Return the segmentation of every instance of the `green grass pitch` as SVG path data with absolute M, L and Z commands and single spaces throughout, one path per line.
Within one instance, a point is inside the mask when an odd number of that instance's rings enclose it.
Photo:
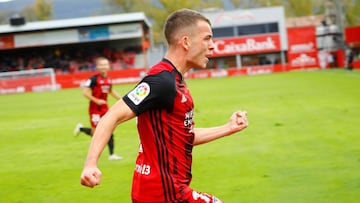
M 195 121 L 197 128 L 223 124 L 234 110 L 247 110 L 250 124 L 243 132 L 194 148 L 192 187 L 197 190 L 210 193 L 229 203 L 290 203 L 320 203 L 354 203 L 360 201 L 360 71 L 331 70 L 302 71 L 262 75 L 222 78 L 187 80 L 195 102 Z M 115 132 L 116 152 L 125 158 L 121 161 L 107 161 L 108 149 L 106 148 L 99 162 L 99 166 L 103 173 L 102 184 L 94 189 L 86 188 L 80 185 L 79 178 L 90 141 L 89 137 L 83 134 L 75 138 L 72 134 L 73 129 L 78 122 L 89 125 L 87 113 L 87 100 L 81 95 L 81 89 L 70 89 L 54 92 L 30 93 L 0 96 L 0 163 L 0 202 L 9 203 L 60 203 L 99 202 L 104 203 L 119 202 L 123 203 L 130 202 L 131 179 L 138 148 L 138 140 L 134 119 L 118 127 Z M 134 85 L 120 85 L 113 87 L 123 95 Z M 110 103 L 116 102 L 111 98 Z

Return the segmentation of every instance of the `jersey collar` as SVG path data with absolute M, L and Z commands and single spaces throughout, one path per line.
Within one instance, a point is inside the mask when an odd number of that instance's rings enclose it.
M 173 64 L 171 61 L 165 58 L 163 58 L 162 61 L 163 62 L 167 63 L 173 67 L 173 68 L 181 78 L 181 80 L 183 80 L 183 76 L 182 75 L 178 70 Z

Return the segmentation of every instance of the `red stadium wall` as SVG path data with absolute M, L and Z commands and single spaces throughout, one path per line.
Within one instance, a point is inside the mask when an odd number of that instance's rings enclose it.
M 355 69 L 360 69 L 360 60 L 354 60 L 352 64 L 352 67 Z
M 319 67 L 318 54 L 317 44 L 316 39 L 316 30 L 314 26 L 309 27 L 296 27 L 287 29 L 288 41 L 288 62 L 291 69 L 308 68 Z
M 117 70 L 113 70 L 108 73 L 110 77 L 111 77 L 114 84 L 120 84 L 133 83 L 139 81 L 143 74 L 145 73 L 146 69 L 144 68 L 136 68 L 138 69 Z M 56 75 L 56 81 L 59 85 L 60 88 L 72 88 L 81 87 L 83 83 L 96 72 L 79 72 L 81 73 L 65 74 L 60 74 Z
M 234 76 L 254 75 L 261 74 L 265 74 L 295 70 L 288 65 L 275 64 L 273 65 L 269 65 L 257 66 L 242 68 L 214 69 L 199 70 L 189 71 L 184 77 L 188 79 L 221 77 Z M 35 92 L 52 90 L 50 85 L 43 85 L 49 83 L 49 77 L 40 76 L 42 77 L 22 78 L 17 78 L 0 82 L 0 95 L 5 94 L 29 92 Z M 60 74 L 56 75 L 57 89 L 74 88 L 79 88 L 92 75 L 96 72 L 79 72 L 81 73 L 65 74 Z M 140 69 L 116 70 L 108 72 L 112 79 L 114 84 L 126 84 L 139 82 L 146 72 L 145 67 Z
M 51 82 L 50 77 L 46 76 L 33 76 L 35 77 L 25 78 L 14 78 L 4 79 L 0 80 L 0 95 L 3 94 L 19 93 L 28 92 L 37 92 L 41 91 L 50 90 L 52 89 L 51 85 L 49 85 Z
M 349 27 L 345 28 L 345 42 L 351 47 L 360 47 L 360 26 L 352 26 L 354 27 Z
M 360 49 L 360 26 L 352 26 L 354 27 L 349 27 L 345 28 L 345 41 L 349 46 L 350 48 L 355 49 Z M 352 63 L 352 68 L 356 69 L 360 69 L 360 59 L 355 56 L 354 59 L 354 61 Z M 358 54 L 360 53 L 355 53 Z
M 194 79 L 199 78 L 214 78 L 218 77 L 237 76 L 254 75 L 265 74 L 281 72 L 293 70 L 295 70 L 288 65 L 277 64 L 273 64 L 269 65 L 255 66 L 243 68 L 238 68 L 218 69 L 202 70 L 192 71 L 188 72 L 184 77 Z
M 48 91 L 54 89 L 51 85 L 51 80 L 49 76 L 37 76 L 35 77 L 24 77 L 4 79 L 0 80 L 0 94 L 7 94 L 29 92 L 35 92 Z M 55 78 L 56 80 L 56 89 L 75 88 L 81 87 L 87 79 L 96 72 L 78 72 L 80 73 L 64 74 L 56 74 Z M 109 77 L 110 75 L 114 84 L 120 84 L 133 83 L 139 81 L 145 73 L 146 69 L 144 68 L 138 68 L 140 69 L 117 70 L 109 71 Z

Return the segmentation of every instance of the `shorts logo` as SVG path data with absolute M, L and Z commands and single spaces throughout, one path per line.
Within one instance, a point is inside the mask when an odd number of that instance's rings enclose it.
M 149 94 L 150 92 L 150 87 L 147 83 L 143 82 L 139 84 L 138 84 L 135 89 L 132 90 L 128 95 L 129 99 L 136 105 L 140 104 Z
M 210 203 L 211 202 L 210 195 L 204 193 L 203 195 L 203 193 L 199 193 L 195 191 L 194 190 L 192 194 L 193 200 L 201 200 L 206 203 Z

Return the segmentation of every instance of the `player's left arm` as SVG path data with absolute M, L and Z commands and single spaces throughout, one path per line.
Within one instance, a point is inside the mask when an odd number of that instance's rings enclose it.
M 209 142 L 225 136 L 231 135 L 244 129 L 248 126 L 247 112 L 243 111 L 237 111 L 232 114 L 232 115 L 227 123 L 223 125 L 214 127 L 204 128 L 194 128 L 195 136 L 193 145 L 197 145 L 207 143 Z

